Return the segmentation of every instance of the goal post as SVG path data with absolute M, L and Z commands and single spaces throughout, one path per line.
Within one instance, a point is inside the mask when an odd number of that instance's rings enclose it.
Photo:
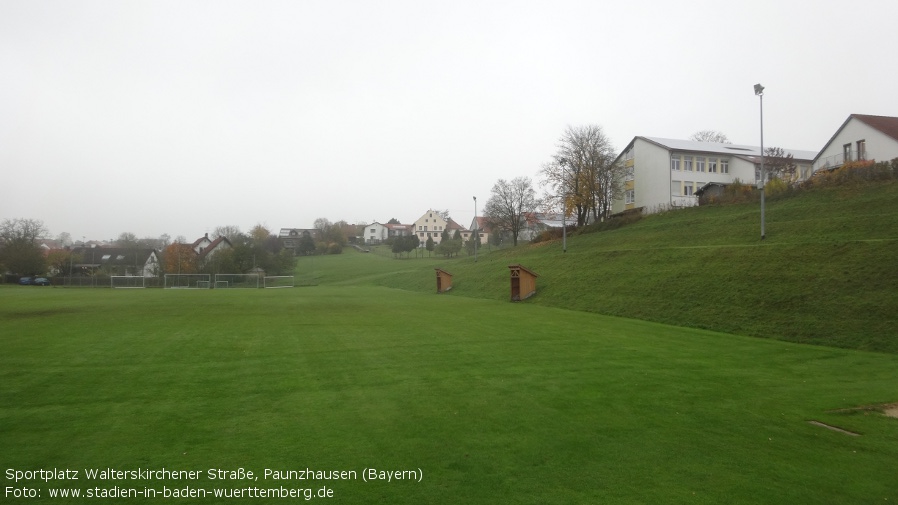
M 210 286 L 211 278 L 211 274 L 165 274 L 164 279 L 164 287 L 169 289 L 173 288 L 184 289 L 208 289 Z
M 110 276 L 110 288 L 146 288 L 146 278 L 142 276 Z
M 295 276 L 265 276 L 263 280 L 264 284 L 264 288 L 290 288 L 295 287 Z
M 260 275 L 256 274 L 215 274 L 215 279 L 214 286 L 216 289 L 225 288 L 259 288 L 261 283 Z

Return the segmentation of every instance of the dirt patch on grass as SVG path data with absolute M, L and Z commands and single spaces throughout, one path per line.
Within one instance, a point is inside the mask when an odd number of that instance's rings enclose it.
M 871 412 L 880 412 L 889 417 L 898 418 L 898 403 L 887 404 L 869 405 L 850 408 L 830 410 L 831 413 L 843 413 L 863 411 L 865 414 Z
M 813 420 L 811 420 L 807 423 L 817 426 L 848 435 L 853 436 L 860 436 L 859 433 L 854 432 L 828 424 Z
M 887 416 L 895 418 L 898 418 L 898 403 L 887 405 L 883 405 L 883 413 Z

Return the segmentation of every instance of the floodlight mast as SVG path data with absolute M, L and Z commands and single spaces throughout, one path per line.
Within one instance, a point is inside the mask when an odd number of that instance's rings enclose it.
M 566 183 L 565 176 L 566 178 L 566 173 L 564 168 L 567 160 L 563 158 L 559 160 L 559 162 L 562 172 L 562 218 L 563 240 L 563 253 L 566 253 Z
M 764 154 L 763 133 L 763 95 L 764 87 L 759 83 L 754 85 L 754 90 L 756 95 L 759 96 L 760 102 L 760 167 L 760 178 L 759 187 L 761 194 L 761 240 L 765 240 L 765 190 L 766 176 L 764 164 L 765 152 Z

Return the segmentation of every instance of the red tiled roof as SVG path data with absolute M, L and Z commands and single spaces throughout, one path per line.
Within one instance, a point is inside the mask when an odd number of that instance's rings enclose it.
M 211 241 L 208 236 L 208 234 L 207 234 L 203 237 L 201 237 L 195 241 L 192 245 L 194 248 L 198 246 L 204 241 Z
M 228 247 L 232 247 L 231 243 L 225 236 L 220 236 L 214 240 L 205 248 L 199 253 L 199 258 L 204 258 L 209 255 L 212 251 L 216 250 L 217 247 L 223 243 L 227 243 Z
M 855 118 L 891 137 L 894 139 L 898 140 L 898 117 L 879 116 L 873 115 L 851 114 L 851 117 Z
M 449 230 L 456 230 L 454 229 L 462 230 L 466 230 L 465 228 L 453 220 L 454 219 L 449 218 L 447 221 L 446 229 Z

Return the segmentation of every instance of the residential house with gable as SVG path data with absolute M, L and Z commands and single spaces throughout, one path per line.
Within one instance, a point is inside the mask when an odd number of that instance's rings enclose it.
M 200 265 L 208 263 L 213 260 L 215 255 L 224 250 L 232 248 L 232 243 L 222 235 L 210 241 L 207 233 L 203 238 L 198 239 L 192 246 L 197 255 L 197 261 Z
M 278 235 L 278 238 L 282 243 L 285 248 L 293 250 L 294 254 L 299 254 L 301 240 L 306 237 L 314 240 L 318 235 L 318 229 L 281 228 Z
M 195 253 L 198 255 L 213 242 L 208 236 L 208 232 L 204 236 L 196 240 L 191 246 Z
M 392 237 L 403 236 L 407 236 L 412 234 L 413 225 L 393 223 L 382 224 L 374 221 L 374 223 L 364 226 L 363 237 L 363 243 L 374 245 L 383 243 Z
M 383 243 L 388 238 L 388 228 L 383 224 L 374 221 L 373 223 L 366 225 L 363 234 L 363 242 L 366 244 L 374 245 Z
M 388 237 L 409 236 L 413 234 L 413 225 L 407 224 L 392 223 L 388 223 L 384 225 L 388 231 Z
M 441 239 L 441 234 L 447 230 L 448 221 L 441 216 L 439 212 L 432 209 L 431 208 L 413 223 L 413 230 L 418 236 L 421 246 L 425 245 L 428 238 L 432 238 L 435 245 L 439 244 Z
M 473 230 L 477 230 L 480 238 L 480 244 L 488 244 L 492 229 L 487 217 L 483 216 L 475 216 L 472 220 L 470 228 L 472 234 Z
M 851 114 L 836 131 L 813 160 L 814 171 L 835 169 L 848 162 L 871 160 L 886 162 L 898 157 L 898 117 L 855 114 Z
M 432 238 L 435 245 L 441 243 L 442 233 L 447 232 L 450 238 L 454 237 L 456 231 L 458 231 L 463 241 L 468 241 L 473 232 L 453 220 L 451 217 L 443 218 L 439 212 L 430 209 L 411 225 L 413 233 L 417 234 L 420 243 L 420 247 L 425 247 L 428 238 Z M 478 222 L 482 224 L 478 227 L 480 238 L 480 243 L 483 244 L 487 243 L 488 237 L 488 231 L 485 231 L 485 218 L 480 217 Z M 472 228 L 476 225 L 472 220 Z
M 72 249 L 73 267 L 85 275 L 93 275 L 99 273 L 107 275 L 130 275 L 148 277 L 153 277 L 159 274 L 159 255 L 157 250 L 150 248 L 87 247 L 76 247 Z
M 696 191 L 708 184 L 728 185 L 736 181 L 756 185 L 760 179 L 761 147 L 637 136 L 624 148 L 615 161 L 626 168 L 623 197 L 614 201 L 612 208 L 613 213 L 640 208 L 649 213 L 667 209 L 697 205 Z M 784 149 L 785 153 L 792 156 L 798 180 L 804 180 L 811 176 L 815 152 L 802 150 Z
M 196 240 L 191 246 L 200 259 L 207 258 L 222 250 L 231 248 L 232 246 L 231 242 L 224 236 L 220 236 L 215 239 L 210 239 L 207 232 L 204 236 Z

